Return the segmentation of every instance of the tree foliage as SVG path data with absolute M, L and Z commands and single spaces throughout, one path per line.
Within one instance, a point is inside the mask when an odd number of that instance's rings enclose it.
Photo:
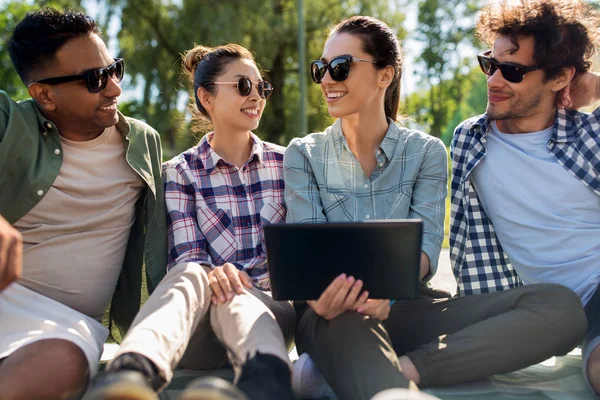
M 448 121 L 452 119 L 458 105 L 462 103 L 467 93 L 466 81 L 470 76 L 470 68 L 475 62 L 474 58 L 464 59 L 460 53 L 461 45 L 472 45 L 475 41 L 473 33 L 475 20 L 474 15 L 482 0 L 420 0 L 418 7 L 418 25 L 416 31 L 416 39 L 423 43 L 424 47 L 417 61 L 417 72 L 426 88 L 427 96 L 413 96 L 412 101 L 422 108 L 418 116 L 427 129 L 429 133 L 435 136 L 441 136 Z
M 80 0 L 58 0 L 50 1 L 26 2 L 19 0 L 13 0 L 0 6 L 0 88 L 16 99 L 24 99 L 28 97 L 27 88 L 24 86 L 12 65 L 7 49 L 8 42 L 16 26 L 25 16 L 27 12 L 38 9 L 44 6 L 52 6 L 59 9 L 71 8 L 74 9 L 81 9 Z
M 298 43 L 298 12 L 296 0 L 169 0 L 101 0 L 108 3 L 106 20 L 115 14 L 121 22 L 118 38 L 121 55 L 127 63 L 128 82 L 141 93 L 136 103 L 127 105 L 129 110 L 136 109 L 141 117 L 160 131 L 167 146 L 175 151 L 188 146 L 198 138 L 189 136 L 187 106 L 190 94 L 187 79 L 181 75 L 181 54 L 196 43 L 211 46 L 229 43 L 239 43 L 253 52 L 259 65 L 264 71 L 264 77 L 272 82 L 276 89 L 266 109 L 257 132 L 263 139 L 286 145 L 290 138 L 300 135 Z M 392 12 L 394 1 L 382 0 L 305 0 L 307 59 L 319 58 L 330 24 L 352 15 L 361 14 L 380 16 L 403 36 L 403 15 L 399 12 Z M 317 85 L 310 85 L 308 92 L 308 108 L 309 130 L 321 130 L 330 122 Z

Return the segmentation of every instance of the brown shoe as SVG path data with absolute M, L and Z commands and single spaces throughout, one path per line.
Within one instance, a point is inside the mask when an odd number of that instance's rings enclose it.
M 191 382 L 179 398 L 181 400 L 249 400 L 245 394 L 229 382 L 223 379 L 215 377 L 202 377 Z

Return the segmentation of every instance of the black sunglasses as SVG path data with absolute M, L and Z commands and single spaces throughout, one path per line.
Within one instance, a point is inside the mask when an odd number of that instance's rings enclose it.
M 531 66 L 524 66 L 512 63 L 502 63 L 498 62 L 492 58 L 488 57 L 491 53 L 491 49 L 478 55 L 477 58 L 480 66 L 483 73 L 490 76 L 494 74 L 497 69 L 499 69 L 504 79 L 512 83 L 520 83 L 524 78 L 525 74 L 539 69 L 539 65 Z
M 204 83 L 204 86 L 224 84 L 234 85 L 237 89 L 240 95 L 245 97 L 250 95 L 252 91 L 253 86 L 257 86 L 258 93 L 261 98 L 266 100 L 270 98 L 273 92 L 273 87 L 271 83 L 267 81 L 259 81 L 254 83 L 247 77 L 241 77 L 238 81 L 234 81 L 218 82 L 217 81 Z
M 117 58 L 114 63 L 107 67 L 103 68 L 94 69 L 87 71 L 82 74 L 77 75 L 49 78 L 36 81 L 36 83 L 48 84 L 52 85 L 81 80 L 86 80 L 88 92 L 95 93 L 102 91 L 107 85 L 109 79 L 114 78 L 118 84 L 120 83 L 124 75 L 124 60 L 121 58 Z
M 349 55 L 343 55 L 334 58 L 328 63 L 318 60 L 312 61 L 310 65 L 312 78 L 315 83 L 320 84 L 327 71 L 328 71 L 332 79 L 338 82 L 343 81 L 348 78 L 351 63 L 355 61 L 360 62 L 369 62 L 374 64 L 378 63 L 375 61 L 357 58 Z

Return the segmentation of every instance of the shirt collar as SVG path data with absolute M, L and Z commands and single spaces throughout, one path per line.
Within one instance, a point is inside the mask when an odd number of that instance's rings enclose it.
M 571 142 L 575 141 L 581 120 L 578 112 L 573 110 L 566 110 L 559 107 L 550 140 L 557 143 Z M 492 120 L 487 114 L 483 114 L 472 126 L 472 129 L 479 129 L 479 132 L 484 136 L 486 135 Z
M 562 109 L 558 109 L 556 120 L 554 124 L 552 136 L 550 140 L 557 143 L 563 143 L 575 141 L 581 120 L 577 112 L 573 110 L 569 111 Z
M 31 100 L 34 104 L 34 108 L 36 112 L 41 131 L 40 131 L 44 138 L 47 138 L 54 133 L 59 134 L 56 125 L 44 115 L 35 101 Z M 119 111 L 117 111 L 118 121 L 116 127 L 119 132 L 123 137 L 127 137 L 130 132 L 130 125 L 125 116 Z
M 214 135 L 214 132 L 210 132 L 203 137 L 198 145 L 198 149 L 199 157 L 203 164 L 206 171 L 210 176 L 217 166 L 232 166 L 224 160 L 221 156 L 214 151 L 210 145 L 210 141 Z M 260 165 L 263 165 L 264 153 L 264 144 L 257 136 L 251 133 L 251 138 L 253 142 L 250 156 L 246 164 L 250 164 L 257 161 Z
M 388 118 L 388 129 L 379 147 L 380 150 L 384 153 L 388 160 L 392 159 L 395 149 L 400 137 L 400 129 L 394 120 Z M 345 149 L 350 152 L 346 139 L 342 132 L 341 119 L 338 119 L 331 128 L 332 137 L 338 158 L 342 156 L 342 150 Z

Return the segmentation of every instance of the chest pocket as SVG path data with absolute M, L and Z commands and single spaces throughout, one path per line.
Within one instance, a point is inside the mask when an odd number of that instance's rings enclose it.
M 271 224 L 275 224 L 285 222 L 286 215 L 287 211 L 285 204 L 281 203 L 265 203 L 260 211 L 261 228 L 260 226 L 260 249 L 257 249 L 259 253 L 266 253 L 266 247 L 264 231 L 262 228 L 266 225 Z
M 197 219 L 199 228 L 207 243 L 207 251 L 211 257 L 214 263 L 219 265 L 229 260 L 234 256 L 238 246 L 235 234 L 231 211 L 224 209 L 197 208 Z
M 261 226 L 262 225 L 279 223 L 285 221 L 286 213 L 287 210 L 285 204 L 279 203 L 265 203 L 260 211 Z

